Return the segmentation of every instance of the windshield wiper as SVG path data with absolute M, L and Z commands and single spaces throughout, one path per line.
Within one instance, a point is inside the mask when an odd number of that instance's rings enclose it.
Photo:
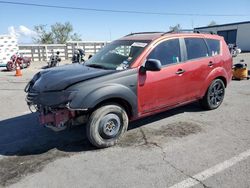
M 88 64 L 86 66 L 95 68 L 108 69 L 104 66 L 99 64 Z

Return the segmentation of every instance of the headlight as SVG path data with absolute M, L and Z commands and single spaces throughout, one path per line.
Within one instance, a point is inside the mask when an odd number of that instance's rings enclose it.
M 61 91 L 57 92 L 45 92 L 41 93 L 35 92 L 28 92 L 26 99 L 27 103 L 30 104 L 36 105 L 51 106 L 65 105 L 72 100 L 76 93 L 76 91 Z
M 60 91 L 58 92 L 48 92 L 40 93 L 37 97 L 37 103 L 40 104 L 47 106 L 54 106 L 58 105 L 65 104 L 72 100 L 76 93 L 76 91 Z

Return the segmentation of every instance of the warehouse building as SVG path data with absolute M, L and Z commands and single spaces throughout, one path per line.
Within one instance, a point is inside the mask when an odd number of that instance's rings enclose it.
M 248 21 L 246 22 L 231 23 L 229 24 L 217 25 L 204 27 L 200 27 L 193 29 L 196 31 L 200 31 L 217 33 L 218 35 L 223 36 L 227 44 L 236 44 L 241 50 L 246 52 L 246 51 L 250 52 L 250 21 Z

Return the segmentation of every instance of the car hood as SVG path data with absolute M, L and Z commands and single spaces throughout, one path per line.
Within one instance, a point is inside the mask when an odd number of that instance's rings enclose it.
M 81 64 L 70 64 L 72 65 L 68 65 L 57 67 L 51 68 L 40 72 L 36 75 L 34 77 L 31 82 L 35 83 L 34 84 L 32 88 L 32 90 L 39 92 L 50 91 L 57 91 L 62 90 L 73 84 L 86 80 L 87 80 L 102 76 L 116 72 L 115 70 L 106 70 L 97 68 L 93 68 L 85 66 Z

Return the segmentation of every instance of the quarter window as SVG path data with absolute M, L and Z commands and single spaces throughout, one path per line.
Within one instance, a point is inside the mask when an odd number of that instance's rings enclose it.
M 161 43 L 153 49 L 153 51 L 149 54 L 148 59 L 156 59 L 161 61 L 162 66 L 174 63 L 177 63 L 181 61 L 181 57 L 180 48 L 179 39 L 172 39 Z
M 187 56 L 188 60 L 193 59 L 205 57 L 209 56 L 208 55 L 208 50 L 206 44 L 204 40 L 200 38 L 185 38 L 185 42 L 187 51 Z
M 220 54 L 220 41 L 215 39 L 206 39 L 208 45 L 210 50 L 210 54 L 208 54 L 212 56 Z

